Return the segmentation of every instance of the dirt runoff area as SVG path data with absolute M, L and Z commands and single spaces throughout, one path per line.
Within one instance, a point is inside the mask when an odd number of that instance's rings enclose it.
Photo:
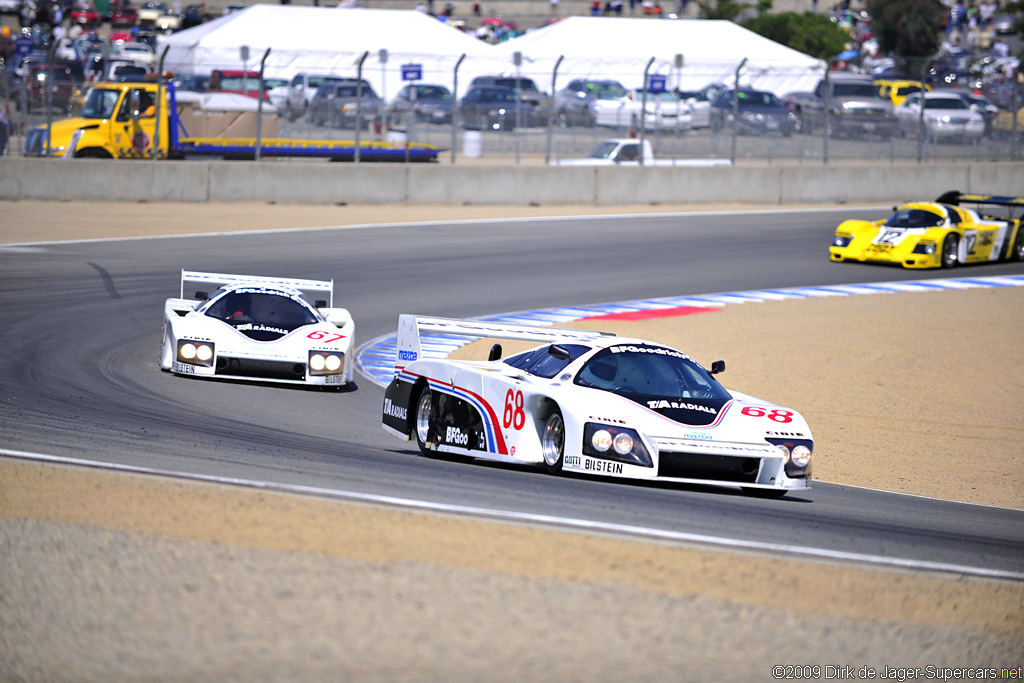
M 0 459 L 0 681 L 526 681 L 776 681 L 773 667 L 820 666 L 819 670 L 782 669 L 794 679 L 908 677 L 974 679 L 1024 664 L 1024 584 L 804 561 L 639 541 L 172 480 Z M 1023 290 L 1007 288 L 751 303 L 702 314 L 635 323 L 578 322 L 573 327 L 598 327 L 679 346 L 703 362 L 726 359 L 725 385 L 802 410 L 815 432 L 815 479 L 985 504 L 1024 509 L 1020 399 L 1024 394 L 1024 360 L 1006 351 L 1024 340 Z M 402 221 L 402 213 L 373 207 L 291 207 L 271 221 L 274 207 L 255 207 L 251 218 L 236 207 L 173 205 L 162 209 L 181 230 L 203 232 L 243 224 L 247 229 Z M 42 219 L 32 202 L 1 203 L 0 243 L 127 235 L 152 205 L 117 205 L 125 226 L 107 226 L 108 235 L 75 224 L 99 207 L 61 204 L 65 218 L 51 231 L 17 232 Z M 494 207 L 455 207 L 436 219 L 481 218 Z M 528 207 L 492 215 L 567 215 L 569 209 Z M 420 206 L 406 220 L 430 220 Z

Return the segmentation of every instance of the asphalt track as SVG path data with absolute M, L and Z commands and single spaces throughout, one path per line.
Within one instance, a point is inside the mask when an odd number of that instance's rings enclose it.
M 354 390 L 332 393 L 273 386 L 190 380 L 158 371 L 163 300 L 178 293 L 181 269 L 334 279 L 336 303 L 349 307 L 357 323 L 357 343 L 394 331 L 400 312 L 467 318 L 507 311 L 717 292 L 944 277 L 949 275 L 828 262 L 824 248 L 842 212 L 781 211 L 439 224 L 0 247 L 0 307 L 4 322 L 0 336 L 0 448 L 171 471 L 552 516 L 693 535 L 703 535 L 1024 573 L 1024 513 L 815 482 L 814 489 L 776 501 L 749 498 L 726 490 L 558 478 L 527 469 L 426 459 L 379 428 L 383 390 L 363 378 Z M 988 276 L 1024 274 L 1024 263 L 976 266 L 957 275 Z

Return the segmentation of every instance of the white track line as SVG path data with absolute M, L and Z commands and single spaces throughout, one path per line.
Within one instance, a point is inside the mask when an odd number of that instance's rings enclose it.
M 487 518 L 516 523 L 536 524 L 577 531 L 615 535 L 654 541 L 707 546 L 732 550 L 762 552 L 792 556 L 796 558 L 854 563 L 883 567 L 1017 581 L 1024 581 L 1024 573 L 942 563 L 745 540 L 698 534 L 651 529 L 642 527 L 468 506 L 444 504 L 428 501 L 323 488 L 161 470 L 4 449 L 0 449 L 0 456 L 137 474 L 169 477 L 207 483 L 236 486 L 291 494 L 308 495 L 389 506 L 421 511 Z

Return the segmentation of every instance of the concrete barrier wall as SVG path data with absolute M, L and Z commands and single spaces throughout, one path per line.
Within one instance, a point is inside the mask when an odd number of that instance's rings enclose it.
M 594 205 L 730 202 L 786 205 L 797 203 L 889 203 L 932 198 L 948 190 L 1024 195 L 1024 163 L 962 163 L 705 167 L 562 167 L 531 164 L 515 165 L 374 164 L 195 161 L 175 162 L 28 159 L 0 157 L 0 200 L 91 200 L 201 202 L 264 202 L 312 204 L 525 205 L 585 204 Z

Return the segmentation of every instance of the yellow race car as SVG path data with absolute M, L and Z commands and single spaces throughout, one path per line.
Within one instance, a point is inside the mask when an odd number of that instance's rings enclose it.
M 1024 197 L 966 194 L 953 191 L 944 194 L 933 202 L 912 202 L 895 209 L 889 218 L 877 221 L 847 220 L 838 226 L 829 251 L 832 262 L 853 261 L 894 264 L 909 268 L 935 268 L 1007 260 L 1024 261 L 1024 231 L 1021 218 L 1014 209 L 1024 209 Z M 997 217 L 980 213 L 984 207 L 1005 207 L 1007 217 Z M 978 209 L 964 208 L 962 204 L 976 205 Z

